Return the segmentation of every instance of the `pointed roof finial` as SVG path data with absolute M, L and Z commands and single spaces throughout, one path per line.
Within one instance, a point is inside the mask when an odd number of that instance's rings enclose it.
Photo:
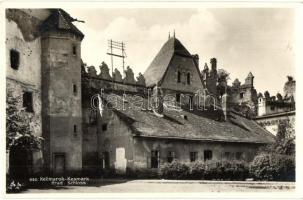
M 173 36 L 175 39 L 175 30 L 174 28 Z
M 170 38 L 170 33 L 169 31 L 168 38 L 169 40 Z

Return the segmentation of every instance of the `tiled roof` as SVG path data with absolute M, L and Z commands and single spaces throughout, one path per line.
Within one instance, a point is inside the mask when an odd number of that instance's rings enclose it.
M 146 85 L 148 86 L 152 86 L 157 84 L 163 77 L 167 69 L 172 58 L 176 53 L 178 55 L 192 57 L 190 53 L 188 51 L 182 44 L 179 40 L 174 37 L 171 37 L 162 47 L 147 69 L 144 74 L 144 76 L 146 80 Z
M 71 23 L 74 21 L 75 21 L 75 19 L 71 17 L 68 13 L 61 9 L 50 9 L 51 13 L 49 17 L 44 21 L 40 27 L 40 31 L 43 32 L 51 30 L 62 30 L 69 31 L 81 37 L 82 40 L 84 36 L 84 35 L 76 26 Z
M 202 110 L 204 111 L 196 110 L 192 111 L 188 109 L 184 109 L 180 111 L 164 109 L 164 117 L 158 117 L 151 111 L 139 109 L 134 109 L 134 107 L 130 100 L 125 101 L 124 105 L 126 109 L 122 109 L 122 96 L 120 95 L 114 97 L 116 100 L 115 105 L 119 105 L 112 110 L 128 125 L 134 134 L 134 136 L 145 137 L 170 138 L 192 140 L 216 141 L 225 142 L 259 143 L 271 143 L 274 139 L 273 135 L 261 127 L 255 122 L 240 115 L 234 112 L 231 113 L 228 121 L 222 121 L 222 111 L 216 110 Z M 144 98 L 142 107 L 147 108 L 147 99 Z M 110 94 L 104 94 L 103 99 L 108 98 Z M 127 99 L 134 98 L 131 94 Z

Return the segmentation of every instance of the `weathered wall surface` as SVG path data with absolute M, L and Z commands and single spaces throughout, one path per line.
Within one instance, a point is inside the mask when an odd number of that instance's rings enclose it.
M 81 95 L 81 43 L 79 39 L 68 33 L 58 33 L 50 32 L 41 38 L 42 49 L 42 86 L 43 110 L 43 133 L 49 142 L 45 144 L 45 158 L 47 163 L 47 167 L 52 170 L 54 166 L 54 153 L 63 153 L 65 156 L 65 168 L 66 172 L 79 171 L 82 169 L 82 118 Z M 76 55 L 73 54 L 73 46 L 76 46 Z M 76 92 L 74 92 L 74 87 L 76 87 Z
M 119 170 L 123 172 L 125 169 L 118 168 L 122 165 L 123 160 L 119 151 L 124 151 L 125 153 L 124 157 L 127 161 L 125 167 L 131 167 L 133 164 L 133 150 L 134 146 L 133 145 L 132 132 L 129 128 L 121 118 L 117 116 L 117 114 L 109 110 L 104 110 L 102 117 L 98 119 L 98 124 L 97 122 L 99 138 L 98 153 L 106 152 L 110 152 L 109 153 L 110 166 Z M 107 124 L 107 130 L 105 131 L 102 130 L 102 125 Z
M 21 11 L 15 11 L 13 14 L 7 10 L 6 27 L 6 83 L 7 91 L 11 91 L 13 96 L 21 98 L 20 109 L 23 107 L 22 96 L 25 91 L 32 92 L 33 98 L 33 112 L 27 112 L 28 121 L 29 121 L 32 132 L 35 136 L 42 136 L 42 128 L 41 105 L 41 46 L 40 37 L 36 37 L 32 36 L 31 40 L 28 40 L 30 32 L 24 33 L 24 29 L 27 24 L 27 29 L 34 29 L 39 20 L 32 18 L 28 21 L 29 16 Z M 33 154 L 33 172 L 37 173 L 43 170 L 43 159 L 41 151 L 35 151 Z M 19 68 L 16 70 L 11 68 L 10 57 L 10 50 L 18 50 L 20 56 L 19 63 Z
M 280 122 L 285 121 L 290 121 L 290 122 L 294 128 L 295 120 L 295 112 L 291 112 L 289 113 L 281 113 L 281 114 L 276 116 L 272 116 L 266 117 L 266 116 L 258 118 L 255 119 L 256 122 L 261 126 L 274 135 L 276 135 L 278 131 L 278 126 Z
M 247 161 L 251 161 L 259 145 L 250 144 L 232 143 L 220 143 L 202 142 L 196 141 L 174 140 L 162 139 L 142 138 L 136 137 L 134 140 L 134 145 L 135 149 L 134 154 L 134 166 L 141 168 L 150 168 L 151 150 L 159 150 L 160 154 L 160 165 L 161 165 L 167 162 L 168 151 L 174 151 L 177 159 L 183 162 L 190 162 L 190 152 L 198 152 L 198 160 L 204 160 L 204 150 L 211 150 L 213 153 L 213 160 L 219 160 L 223 159 L 224 152 L 236 153 L 237 152 L 243 152 L 244 159 Z

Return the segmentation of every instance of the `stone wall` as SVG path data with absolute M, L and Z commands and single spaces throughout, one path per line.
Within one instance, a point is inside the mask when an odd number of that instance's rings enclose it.
M 19 106 L 20 110 L 23 106 L 22 97 L 24 92 L 32 92 L 33 112 L 27 112 L 27 115 L 33 135 L 41 137 L 42 135 L 41 98 L 41 43 L 40 38 L 35 30 L 40 22 L 39 20 L 26 14 L 24 11 L 7 9 L 6 12 L 6 41 L 5 39 L 6 47 L 6 90 L 12 92 L 12 96 L 22 98 Z M 33 151 L 33 173 L 40 173 L 43 169 L 43 159 L 41 151 Z M 19 66 L 17 70 L 12 68 L 11 69 L 10 50 L 14 50 L 19 52 Z

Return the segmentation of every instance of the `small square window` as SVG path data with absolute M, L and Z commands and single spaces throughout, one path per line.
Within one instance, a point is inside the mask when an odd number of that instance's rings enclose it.
M 29 112 L 33 112 L 33 99 L 32 92 L 29 92 L 27 91 L 23 93 L 23 106 L 25 109 L 25 111 Z
M 230 159 L 231 157 L 231 153 L 229 152 L 224 152 L 224 158 L 226 159 Z
M 108 129 L 107 124 L 107 123 L 103 124 L 102 125 L 102 131 L 107 131 L 107 127 Z
M 212 160 L 212 151 L 210 150 L 205 150 L 204 153 L 204 161 L 211 160 Z
M 194 162 L 198 159 L 197 158 L 198 153 L 196 152 L 190 152 L 190 162 Z
M 167 157 L 167 162 L 171 163 L 175 158 L 175 152 L 171 151 L 169 151 Z
M 236 152 L 236 159 L 239 160 L 243 159 L 243 152 Z
M 20 54 L 17 50 L 11 49 L 10 52 L 10 58 L 11 68 L 15 70 L 18 70 L 20 61 Z

